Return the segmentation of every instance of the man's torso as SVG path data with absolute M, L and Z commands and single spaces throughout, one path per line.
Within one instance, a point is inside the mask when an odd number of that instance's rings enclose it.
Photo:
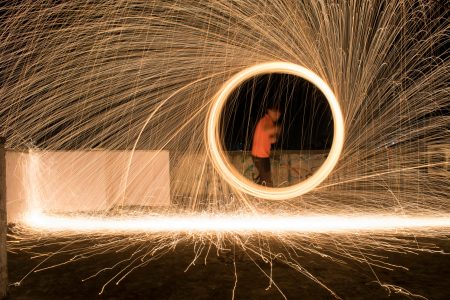
M 274 123 L 269 116 L 270 115 L 266 115 L 258 121 L 253 139 L 252 150 L 252 155 L 256 157 L 262 158 L 266 158 L 270 157 L 271 141 L 272 138 L 269 133 L 264 130 L 264 128 L 274 128 Z

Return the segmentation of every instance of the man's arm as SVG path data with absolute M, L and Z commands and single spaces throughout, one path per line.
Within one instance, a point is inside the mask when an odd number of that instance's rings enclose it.
M 276 125 L 275 126 L 271 126 L 271 125 L 267 123 L 263 125 L 263 129 L 267 134 L 276 136 L 279 135 L 280 131 L 280 127 Z
M 275 125 L 276 126 L 271 126 L 270 124 L 266 123 L 265 125 L 264 123 L 263 130 L 269 135 L 270 139 L 271 144 L 276 143 L 278 135 L 280 134 L 281 129 L 279 126 Z

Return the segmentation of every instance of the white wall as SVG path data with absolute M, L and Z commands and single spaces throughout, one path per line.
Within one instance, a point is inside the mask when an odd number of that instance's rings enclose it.
M 6 189 L 7 211 L 7 222 L 14 222 L 22 217 L 22 215 L 27 209 L 27 185 L 25 175 L 24 166 L 27 160 L 28 154 L 19 152 L 14 152 L 6 151 Z
M 169 152 L 165 151 L 56 151 L 21 153 L 7 151 L 6 156 L 7 180 L 7 204 L 8 222 L 18 222 L 26 212 L 35 211 L 41 211 L 49 213 L 56 213 L 89 212 L 123 206 L 170 206 L 170 198 Z

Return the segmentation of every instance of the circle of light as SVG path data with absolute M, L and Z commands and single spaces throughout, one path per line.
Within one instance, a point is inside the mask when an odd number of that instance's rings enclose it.
M 208 113 L 206 125 L 206 137 L 207 150 L 215 169 L 224 180 L 233 187 L 245 193 L 261 198 L 272 200 L 284 200 L 297 197 L 310 191 L 320 184 L 330 173 L 333 169 L 338 161 L 343 148 L 344 140 L 344 122 L 342 112 L 340 106 L 336 97 L 329 86 L 316 74 L 310 70 L 301 66 L 292 63 L 282 62 L 271 62 L 255 65 L 245 69 L 235 75 L 228 80 L 214 97 Z M 230 163 L 220 143 L 219 130 L 219 126 L 220 115 L 229 96 L 238 86 L 246 80 L 257 75 L 266 74 L 270 73 L 283 73 L 298 76 L 314 84 L 323 93 L 327 100 L 331 109 L 334 123 L 333 143 L 327 158 L 318 170 L 309 178 L 297 184 L 286 187 L 277 188 L 261 186 L 248 179 L 238 172 Z

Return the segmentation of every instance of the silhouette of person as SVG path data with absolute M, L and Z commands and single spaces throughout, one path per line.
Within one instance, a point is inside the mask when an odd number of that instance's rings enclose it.
M 258 171 L 258 176 L 256 180 L 258 184 L 264 185 L 269 187 L 273 187 L 272 175 L 271 174 L 270 157 L 271 145 L 277 141 L 277 137 L 280 132 L 280 127 L 275 124 L 281 116 L 281 111 L 274 105 L 272 105 L 267 108 L 266 114 L 258 121 L 253 138 L 251 154 L 254 165 Z

